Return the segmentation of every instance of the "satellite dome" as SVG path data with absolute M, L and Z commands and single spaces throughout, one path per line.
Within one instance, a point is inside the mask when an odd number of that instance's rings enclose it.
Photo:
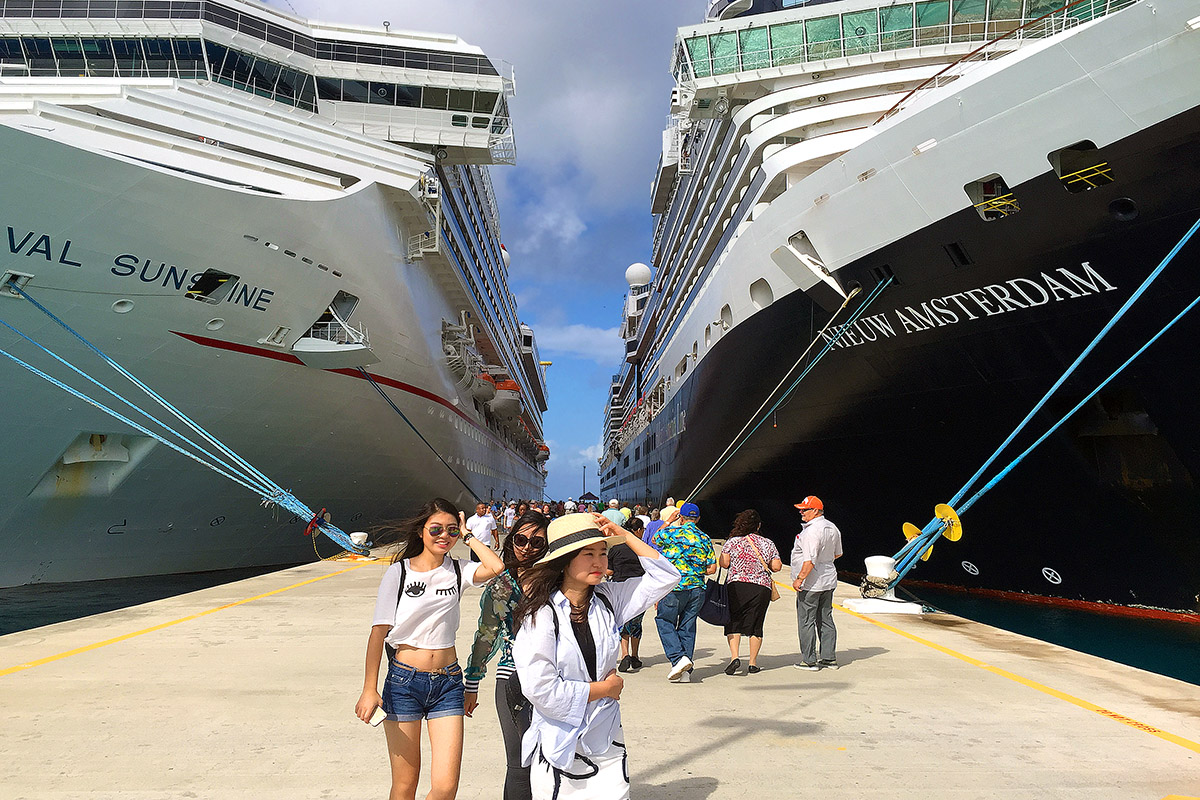
M 625 278 L 630 287 L 644 286 L 650 283 L 652 279 L 652 270 L 646 265 L 642 263 L 634 263 L 625 271 Z

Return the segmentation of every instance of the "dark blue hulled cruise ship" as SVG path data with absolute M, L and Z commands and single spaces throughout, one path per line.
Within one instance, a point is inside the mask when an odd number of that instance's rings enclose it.
M 1200 216 L 1200 9 L 1185 0 L 950 0 L 809 2 L 717 0 L 703 23 L 679 29 L 672 62 L 676 83 L 649 207 L 655 218 L 652 264 L 633 268 L 621 326 L 627 356 L 611 383 L 600 472 L 604 495 L 655 503 L 670 495 L 700 502 L 706 529 L 719 536 L 740 509 L 757 507 L 782 545 L 800 525 L 790 505 L 805 494 L 818 493 L 845 534 L 844 570 L 861 570 L 862 557 L 898 551 L 903 521 L 923 524 L 961 488 Z M 1200 441 L 1193 407 L 1200 385 L 1191 351 L 1198 320 L 1187 316 L 963 515 L 963 540 L 942 543 L 911 577 L 946 585 L 1136 606 L 1196 611 L 1200 592 Z M 1200 293 L 1200 242 L 1190 243 L 1058 392 L 987 478 L 1041 434 Z

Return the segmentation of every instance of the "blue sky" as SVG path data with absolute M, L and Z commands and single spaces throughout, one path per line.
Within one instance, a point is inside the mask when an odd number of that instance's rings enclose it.
M 535 328 L 542 357 L 554 362 L 548 373 L 550 410 L 545 417 L 545 436 L 552 450 L 546 494 L 556 499 L 582 494 L 584 466 L 589 490 L 598 492 L 596 469 L 605 399 L 611 375 L 618 370 L 623 348 L 617 335 L 626 267 L 636 261 L 649 263 L 652 231 L 649 199 L 673 82 L 668 70 L 676 27 L 703 21 L 704 0 L 610 0 L 606 2 L 531 0 L 437 0 L 423 3 L 410 0 L 272 0 L 272 4 L 315 20 L 380 26 L 387 19 L 393 31 L 404 29 L 453 33 L 482 48 L 494 62 L 506 61 L 516 68 L 517 94 L 513 102 L 518 166 L 494 168 L 504 241 L 512 257 L 510 284 L 517 297 L 520 318 Z

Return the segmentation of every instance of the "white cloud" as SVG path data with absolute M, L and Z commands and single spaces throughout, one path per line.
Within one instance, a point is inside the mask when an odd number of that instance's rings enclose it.
M 554 245 L 561 250 L 565 250 L 573 246 L 588 228 L 574 208 L 566 203 L 551 199 L 546 199 L 534 207 L 522 212 L 524 233 L 513 245 L 513 252 L 519 254 L 535 253 L 548 244 Z
M 541 352 L 568 355 L 591 360 L 604 367 L 610 367 L 619 363 L 622 345 L 617 328 L 602 328 L 580 324 L 555 325 L 551 324 L 539 324 L 535 328 L 538 347 Z

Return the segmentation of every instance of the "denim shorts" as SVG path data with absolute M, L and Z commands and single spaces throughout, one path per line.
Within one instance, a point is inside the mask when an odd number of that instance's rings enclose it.
M 460 666 L 456 663 L 446 668 L 446 674 L 421 672 L 394 659 L 390 661 L 382 695 L 382 707 L 388 720 L 406 722 L 450 716 L 462 716 L 465 712 L 463 675 Z

